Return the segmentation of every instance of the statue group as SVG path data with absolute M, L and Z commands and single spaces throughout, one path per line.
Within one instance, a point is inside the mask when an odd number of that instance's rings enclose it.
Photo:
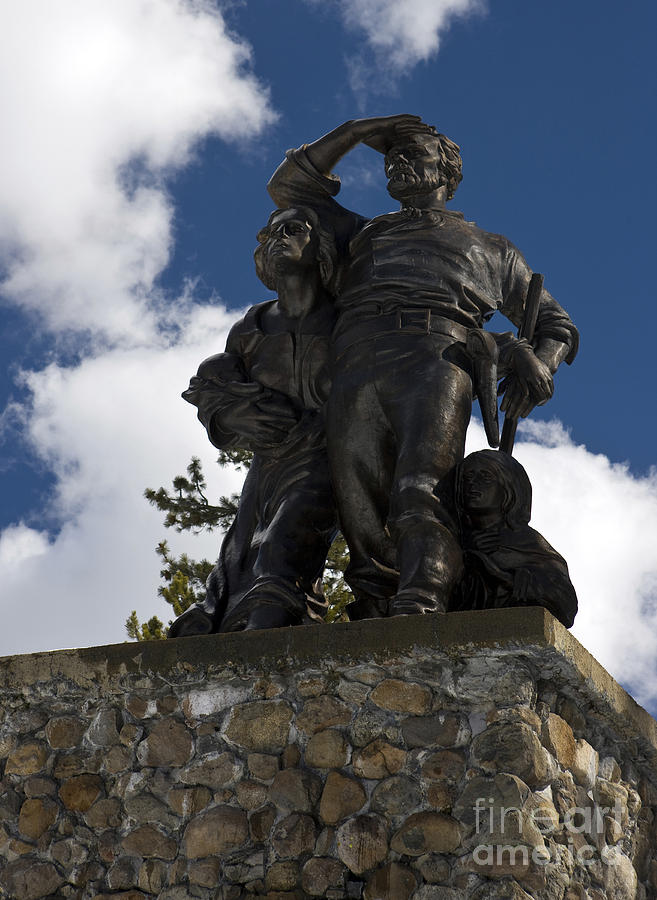
M 576 355 L 579 334 L 567 314 L 537 280 L 521 254 L 505 237 L 483 231 L 447 206 L 462 178 L 459 146 L 414 115 L 351 120 L 310 144 L 288 152 L 267 186 L 276 208 L 257 238 L 255 272 L 277 298 L 255 305 L 231 328 L 225 351 L 203 361 L 182 397 L 194 405 L 212 443 L 219 448 L 244 448 L 254 452 L 234 522 L 225 537 L 203 601 L 187 610 L 170 628 L 169 637 L 298 625 L 320 619 L 325 605 L 320 586 L 328 549 L 340 529 L 348 544 L 350 560 L 345 576 L 355 599 L 346 609 L 351 619 L 531 605 L 545 606 L 566 626 L 572 625 L 578 604 L 564 559 L 531 526 L 531 485 L 524 469 L 512 456 L 508 427 L 551 398 L 555 370 Z M 347 152 L 362 142 L 383 155 L 388 192 L 401 209 L 369 220 L 335 201 L 341 183 L 332 169 Z M 476 397 L 490 446 L 499 447 L 497 395 L 506 418 L 502 447 L 464 456 L 466 431 Z M 519 329 L 518 335 L 485 331 L 484 325 L 498 309 Z

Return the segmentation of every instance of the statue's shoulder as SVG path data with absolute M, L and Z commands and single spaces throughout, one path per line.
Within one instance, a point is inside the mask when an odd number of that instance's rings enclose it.
M 260 323 L 262 315 L 276 304 L 277 300 L 267 300 L 252 306 L 231 326 L 228 336 L 225 351 L 210 356 L 201 363 L 198 370 L 198 377 L 210 379 L 225 369 L 228 356 L 243 356 L 264 334 Z
M 505 533 L 505 543 L 513 550 L 525 556 L 526 562 L 541 566 L 545 566 L 549 561 L 565 567 L 565 561 L 562 557 L 540 532 L 526 524 Z
M 277 306 L 278 301 L 275 299 L 271 299 L 252 305 L 246 312 L 243 317 L 234 324 L 231 331 L 235 330 L 239 333 L 250 332 L 254 330 L 262 330 L 261 320 L 263 315 Z
M 492 250 L 497 250 L 503 254 L 516 249 L 510 240 L 503 235 L 499 233 L 489 231 L 479 226 L 476 222 L 461 218 L 460 220 L 456 220 L 456 224 L 469 232 L 477 242 L 485 245 Z
M 274 299 L 260 302 L 248 308 L 244 315 L 237 320 L 231 327 L 229 332 L 228 343 L 229 346 L 247 334 L 251 335 L 255 332 L 262 332 L 262 317 L 271 310 L 276 308 L 278 300 Z

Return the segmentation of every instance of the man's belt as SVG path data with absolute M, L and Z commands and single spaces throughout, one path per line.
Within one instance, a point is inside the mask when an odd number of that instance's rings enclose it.
M 333 341 L 333 354 L 336 361 L 350 348 L 360 342 L 398 333 L 423 335 L 432 334 L 446 335 L 463 344 L 473 366 L 473 389 L 479 400 L 482 418 L 489 445 L 496 448 L 499 444 L 499 433 L 497 403 L 497 371 L 498 349 L 493 335 L 477 327 L 469 328 L 442 316 L 432 313 L 429 308 L 401 308 L 394 313 L 367 317 L 349 327 Z
M 348 328 L 333 341 L 334 358 L 338 358 L 353 345 L 362 341 L 400 332 L 414 334 L 440 334 L 452 337 L 456 341 L 465 343 L 469 329 L 461 324 L 431 312 L 430 308 L 402 308 L 391 314 L 372 316 L 357 322 Z

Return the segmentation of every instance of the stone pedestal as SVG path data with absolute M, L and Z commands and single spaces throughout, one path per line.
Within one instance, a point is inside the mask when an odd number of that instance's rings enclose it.
M 404 900 L 522 900 L 624 900 L 657 898 L 657 723 L 639 707 L 560 624 L 541 608 L 413 617 L 45 653 L 0 659 L 0 896 L 29 900 L 42 897 L 281 898 L 323 897 Z

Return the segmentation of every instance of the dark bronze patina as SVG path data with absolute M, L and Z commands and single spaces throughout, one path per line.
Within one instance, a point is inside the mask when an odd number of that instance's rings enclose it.
M 451 609 L 489 609 L 522 606 L 544 606 L 567 627 L 572 626 L 577 610 L 577 598 L 569 577 L 567 563 L 542 536 L 530 526 L 532 493 L 530 481 L 523 466 L 510 455 L 502 451 L 483 450 L 470 454 L 456 469 L 456 497 L 461 539 L 464 552 L 465 572 L 451 603 Z
M 564 561 L 527 523 L 504 532 L 504 553 L 495 548 L 487 564 L 480 548 L 477 515 L 455 493 L 455 478 L 463 479 L 462 462 L 473 397 L 478 398 L 489 445 L 498 446 L 497 385 L 500 378 L 507 450 L 512 448 L 511 424 L 553 396 L 553 375 L 562 361 L 572 362 L 579 336 L 566 312 L 539 283 L 519 251 L 503 236 L 486 232 L 446 206 L 462 179 L 459 146 L 414 115 L 348 121 L 314 143 L 289 151 L 267 186 L 278 208 L 263 231 L 255 262 L 263 282 L 278 293 L 278 300 L 252 308 L 231 333 L 226 352 L 203 363 L 184 397 L 195 404 L 215 446 L 254 448 L 257 459 L 247 479 L 238 514 L 209 583 L 207 600 L 173 625 L 172 634 L 278 626 L 306 621 L 335 524 L 335 506 L 351 554 L 346 578 L 356 598 L 348 613 L 354 619 L 504 605 L 539 602 L 569 625 L 577 605 Z M 398 211 L 368 219 L 343 207 L 335 199 L 341 184 L 331 170 L 346 153 L 361 142 L 383 154 L 389 194 L 401 204 Z M 496 477 L 523 498 L 528 476 L 507 454 L 500 452 Z M 484 324 L 499 310 L 519 329 L 519 337 L 485 331 Z M 491 571 L 501 572 L 494 587 Z M 542 564 L 550 574 L 537 577 Z M 547 587 L 560 597 L 549 599 Z
M 482 361 L 468 353 L 472 331 L 478 332 L 497 309 L 520 327 L 532 272 L 518 250 L 502 236 L 486 232 L 445 206 L 462 179 L 459 147 L 415 116 L 403 116 L 349 121 L 313 143 L 289 152 L 269 183 L 269 192 L 279 207 L 302 203 L 315 209 L 325 227 L 334 230 L 339 256 L 333 287 L 337 316 L 333 339 L 333 385 L 328 403 L 327 434 L 329 460 L 341 524 L 352 556 L 346 577 L 356 597 L 349 614 L 354 618 L 445 610 L 464 569 L 453 502 L 453 472 L 463 455 L 473 393 L 486 395 L 486 385 L 479 382 Z M 535 405 L 546 402 L 553 392 L 552 375 L 563 360 L 572 361 L 577 349 L 577 331 L 566 313 L 546 290 L 541 293 L 533 344 L 525 340 L 514 343 L 501 409 L 511 417 L 526 416 Z M 345 153 L 362 141 L 384 154 L 389 194 L 401 204 L 401 210 L 369 220 L 340 206 L 334 198 L 341 185 L 331 170 Z
M 329 340 L 335 313 L 325 287 L 333 272 L 335 250 L 328 234 L 322 232 L 315 214 L 309 209 L 290 209 L 274 212 L 258 236 L 260 243 L 255 253 L 256 271 L 265 284 L 278 292 L 278 299 L 255 305 L 230 331 L 225 352 L 204 360 L 183 397 L 195 406 L 214 446 L 225 449 L 239 447 L 255 451 L 242 493 L 238 513 L 222 544 L 219 559 L 209 578 L 205 601 L 188 609 L 170 628 L 169 637 L 253 628 L 278 627 L 321 619 L 325 604 L 316 584 L 322 573 L 328 550 L 336 533 L 336 514 L 328 471 L 323 410 L 329 387 Z

